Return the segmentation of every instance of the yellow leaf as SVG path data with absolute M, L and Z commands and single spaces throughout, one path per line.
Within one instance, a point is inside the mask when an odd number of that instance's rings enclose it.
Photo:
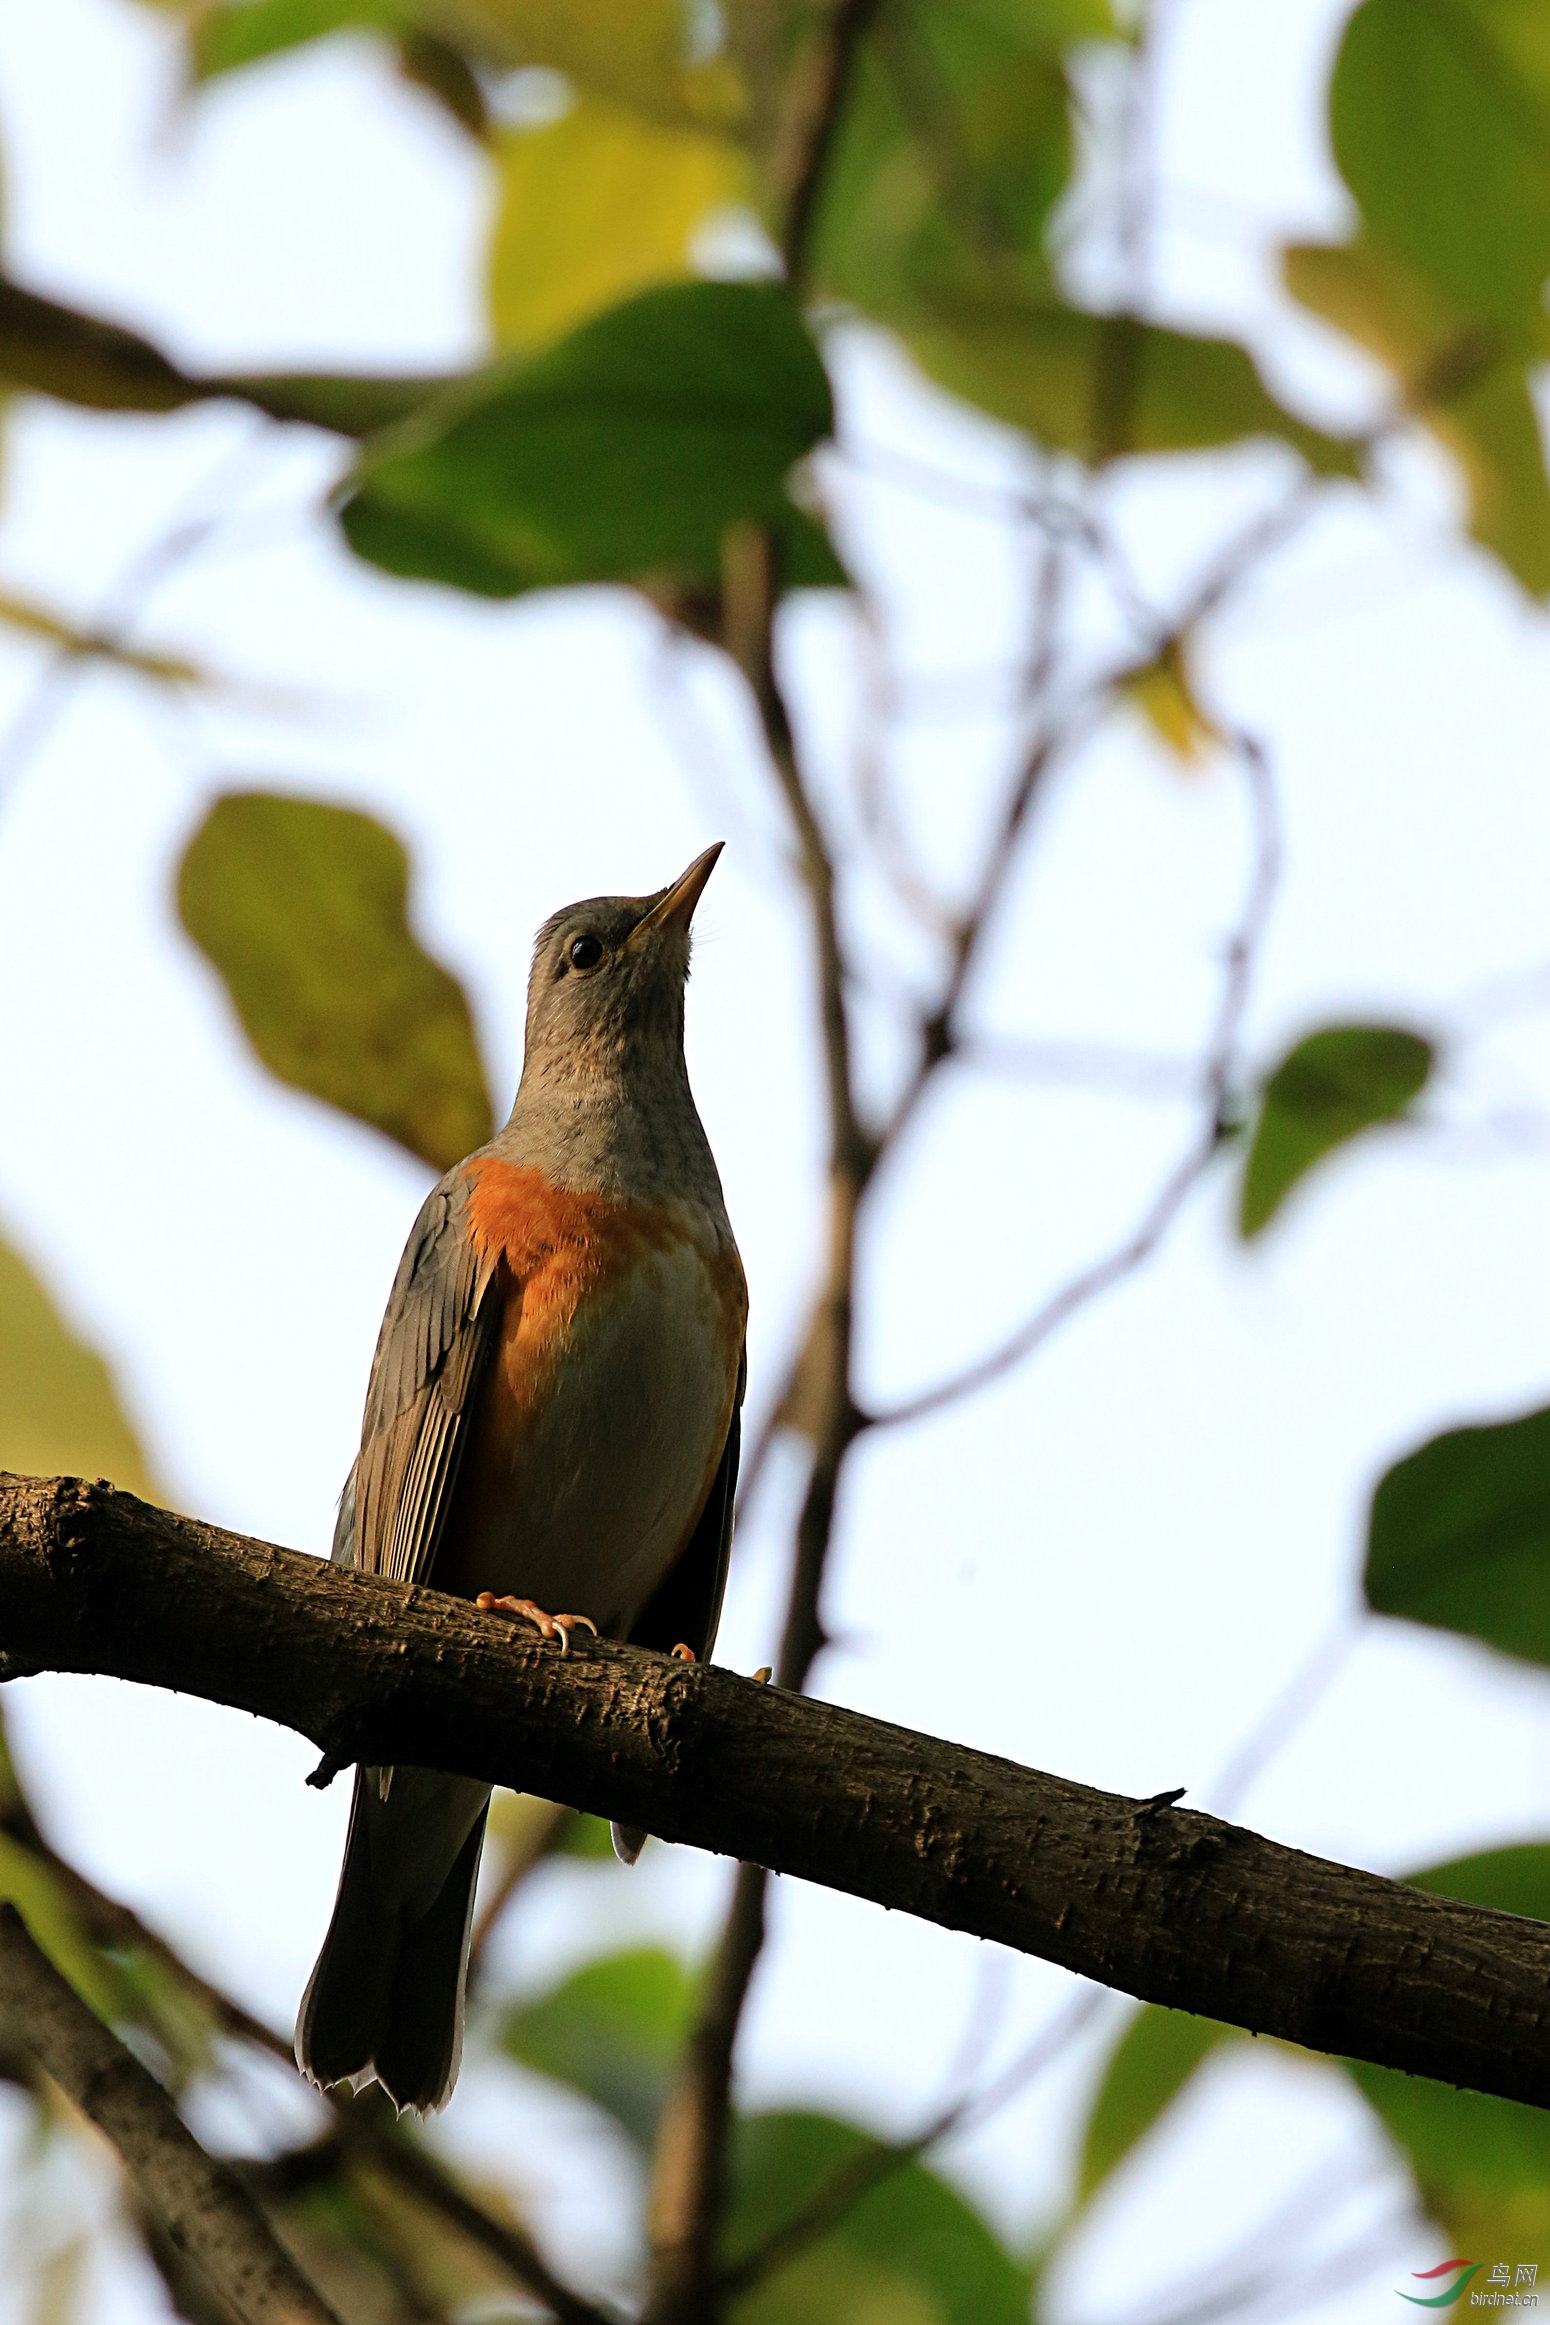
M 664 122 L 730 129 L 745 119 L 747 100 L 740 74 L 724 54 L 693 61 L 689 45 L 690 13 L 681 0 L 416 0 L 415 13 L 428 27 L 494 65 L 512 69 L 537 65 L 565 73 L 579 88 Z
M 16 1252 L 0 1240 L 0 1468 L 45 1475 L 64 1474 L 107 1477 L 142 1496 L 156 1499 L 156 1490 L 133 1431 L 122 1410 L 110 1372 L 101 1357 L 71 1333 L 40 1282 Z
M 749 179 L 743 155 L 726 140 L 694 130 L 670 129 L 599 98 L 583 97 L 562 117 L 540 127 L 507 131 L 498 142 L 501 201 L 491 249 L 490 295 L 493 330 L 502 348 L 532 349 L 642 288 L 689 275 L 691 239 L 708 215 L 745 195 Z
M 1220 729 L 1201 708 L 1194 694 L 1181 643 L 1172 639 L 1154 659 L 1130 672 L 1120 687 L 1124 697 L 1144 716 L 1162 742 L 1182 762 L 1194 764 L 1222 744 Z

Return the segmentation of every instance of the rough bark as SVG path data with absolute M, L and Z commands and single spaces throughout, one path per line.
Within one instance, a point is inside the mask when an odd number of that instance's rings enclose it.
M 532 1791 L 680 1842 L 751 1861 L 1034 1954 L 1129 1993 L 1307 2046 L 1542 2105 L 1550 2103 L 1550 1925 L 1463 1905 L 1277 1845 L 1202 1813 L 1114 1796 L 718 1670 L 588 1640 L 564 1657 L 526 1629 L 440 1594 L 356 1574 L 154 1509 L 103 1484 L 0 1477 L 0 1677 L 63 1669 L 179 1689 L 277 1721 L 312 1737 L 330 1762 L 426 1763 Z

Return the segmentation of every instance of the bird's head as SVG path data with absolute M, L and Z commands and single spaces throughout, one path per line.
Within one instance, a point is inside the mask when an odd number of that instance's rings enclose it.
M 689 971 L 691 922 L 694 910 L 723 847 L 719 841 L 697 857 L 674 883 L 650 896 L 592 898 L 570 905 L 551 917 L 538 932 L 529 985 L 524 1073 L 580 1072 L 605 1075 L 631 1063 L 682 1062 L 684 987 Z

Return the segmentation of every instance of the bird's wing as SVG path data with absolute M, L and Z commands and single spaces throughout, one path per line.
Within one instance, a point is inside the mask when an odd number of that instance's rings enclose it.
M 740 1355 L 736 1391 L 727 1437 L 707 1500 L 687 1545 L 630 1630 L 629 1642 L 665 1653 L 681 1642 L 691 1647 L 699 1661 L 709 1658 L 718 1626 L 728 1570 L 740 1450 L 740 1412 L 746 1384 L 746 1350 Z
M 432 1191 L 416 1220 L 399 1266 L 382 1324 L 369 1380 L 360 1449 L 342 1497 L 333 1558 L 394 1579 L 423 1582 L 428 1576 L 456 1487 L 469 1421 L 498 1324 L 501 1301 L 489 1295 L 497 1254 L 480 1255 L 467 1228 L 468 1183 L 461 1165 Z

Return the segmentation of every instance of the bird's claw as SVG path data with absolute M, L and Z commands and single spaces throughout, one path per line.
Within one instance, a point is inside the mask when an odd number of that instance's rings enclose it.
M 694 1650 L 684 1642 L 679 1642 L 673 1646 L 670 1652 L 671 1657 L 691 1664 L 696 1663 L 698 1659 Z
M 585 1615 L 567 1613 L 551 1614 L 529 1599 L 485 1591 L 478 1594 L 476 1605 L 482 1611 L 495 1611 L 517 1615 L 533 1623 L 545 1639 L 559 1638 L 562 1656 L 568 1652 L 571 1631 L 583 1626 L 597 1638 L 598 1632 L 595 1622 Z

